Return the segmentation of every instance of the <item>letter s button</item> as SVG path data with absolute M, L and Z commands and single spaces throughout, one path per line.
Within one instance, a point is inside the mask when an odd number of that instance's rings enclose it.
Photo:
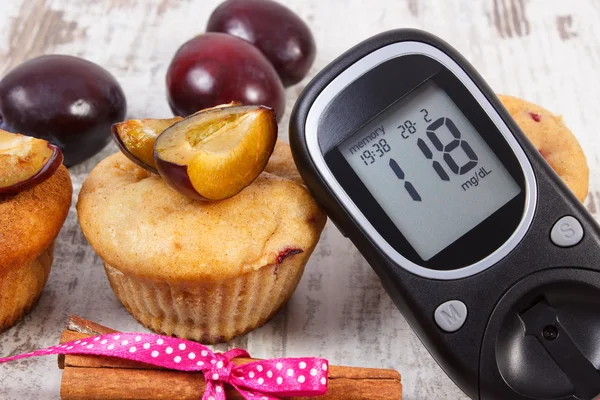
M 553 226 L 550 235 L 551 240 L 556 246 L 563 247 L 571 247 L 577 245 L 582 239 L 584 235 L 584 231 L 582 226 L 578 220 L 572 216 L 564 216 L 557 221 Z

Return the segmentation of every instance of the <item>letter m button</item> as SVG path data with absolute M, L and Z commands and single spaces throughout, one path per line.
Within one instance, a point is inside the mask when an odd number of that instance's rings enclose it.
M 467 307 L 463 302 L 456 300 L 450 300 L 438 306 L 434 313 L 434 318 L 437 325 L 446 332 L 450 333 L 459 330 L 465 322 L 467 317 Z

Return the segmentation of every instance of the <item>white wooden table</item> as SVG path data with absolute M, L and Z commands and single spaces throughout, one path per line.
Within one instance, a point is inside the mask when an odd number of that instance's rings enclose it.
M 287 0 L 283 1 L 311 25 L 319 49 L 311 76 L 348 48 L 377 32 L 400 27 L 419 27 L 445 38 L 470 60 L 496 91 L 521 96 L 562 114 L 585 148 L 591 172 L 591 192 L 585 205 L 597 217 L 600 198 L 600 28 L 600 2 L 592 0 L 486 0 L 440 1 L 428 0 Z M 329 223 L 295 294 L 283 312 L 265 326 L 226 345 L 215 346 L 219 351 L 231 346 L 247 348 L 254 357 L 321 356 L 336 364 L 395 368 L 403 374 L 404 399 L 466 399 L 431 358 L 383 290 L 378 279 L 351 243 Z M 220 0 L 179 1 L 175 0 L 5 0 L 0 3 L 0 72 L 4 72 L 25 60 L 41 54 L 58 53 L 82 56 L 107 68 L 121 82 L 128 99 L 128 118 L 171 117 L 165 94 L 165 71 L 178 46 L 204 29 L 208 17 Z M 69 314 L 75 314 L 121 330 L 143 330 L 113 296 L 100 262 L 79 229 L 74 206 L 59 237 L 53 271 L 38 306 L 21 323 L 0 336 L 0 355 L 7 356 L 56 343 Z M 58 399 L 60 376 L 55 357 L 22 361 L 0 366 L 0 399 Z M 111 143 L 102 153 L 83 164 L 69 169 L 74 182 L 74 204 L 83 180 L 98 161 L 117 150 Z M 287 114 L 310 76 L 304 82 L 287 90 Z M 288 115 L 280 123 L 280 136 L 287 137 Z

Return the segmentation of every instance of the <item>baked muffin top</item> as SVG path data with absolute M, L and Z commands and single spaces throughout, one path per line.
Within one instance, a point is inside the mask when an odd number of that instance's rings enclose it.
M 499 95 L 498 97 L 522 130 L 544 158 L 580 201 L 584 201 L 588 193 L 589 177 L 589 170 L 584 152 L 575 136 L 565 125 L 560 117 L 537 105 L 515 97 L 503 95 Z
M 0 195 L 0 272 L 12 266 L 19 265 L 29 262 L 36 258 L 48 247 L 58 234 L 66 218 L 71 204 L 72 194 L 72 184 L 68 171 L 64 166 L 60 166 L 58 170 L 49 178 L 41 183 L 29 189 L 13 195 Z
M 90 174 L 82 186 L 77 206 L 79 220 L 84 234 L 94 249 L 105 262 L 125 272 L 141 277 L 187 281 L 213 281 L 225 279 L 258 269 L 263 266 L 280 262 L 280 256 L 294 250 L 308 250 L 315 244 L 327 219 L 303 185 L 295 168 L 288 145 L 279 142 L 265 171 L 249 186 L 231 199 L 210 203 L 192 200 L 169 188 L 161 178 L 137 166 L 119 152 L 102 161 Z

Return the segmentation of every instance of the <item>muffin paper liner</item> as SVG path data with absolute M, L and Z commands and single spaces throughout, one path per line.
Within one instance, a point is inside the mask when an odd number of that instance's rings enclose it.
M 254 271 L 233 278 L 218 282 L 170 282 L 144 278 L 121 272 L 118 268 L 105 263 L 105 269 L 111 285 L 116 295 L 125 307 L 139 322 L 156 332 L 210 344 L 227 341 L 258 327 L 267 322 L 286 302 L 290 298 L 297 286 L 304 270 L 305 265 L 313 249 L 288 257 L 279 264 L 268 264 Z

